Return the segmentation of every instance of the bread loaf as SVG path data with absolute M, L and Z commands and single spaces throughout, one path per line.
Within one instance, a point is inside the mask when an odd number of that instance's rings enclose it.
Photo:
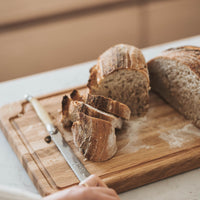
M 149 61 L 148 64 L 150 75 L 151 88 L 167 101 L 171 105 L 188 119 L 192 120 L 195 125 L 200 128 L 200 47 L 188 46 L 184 46 L 182 47 L 174 48 L 166 50 L 159 56 Z
M 90 77 L 88 82 L 88 86 L 91 94 L 100 95 L 114 99 L 125 104 L 130 108 L 133 115 L 139 115 L 144 113 L 147 111 L 149 104 L 149 76 L 148 71 L 143 54 L 138 48 L 129 45 L 119 44 L 109 49 L 102 54 L 99 58 L 97 63 L 90 71 Z
M 100 119 L 91 117 L 82 113 L 80 113 L 80 115 L 79 120 L 73 123 L 72 127 L 72 131 L 75 145 L 77 146 L 84 156 L 86 158 L 89 160 L 94 161 L 104 161 L 109 159 L 113 157 L 117 150 L 115 131 L 111 123 L 107 121 Z

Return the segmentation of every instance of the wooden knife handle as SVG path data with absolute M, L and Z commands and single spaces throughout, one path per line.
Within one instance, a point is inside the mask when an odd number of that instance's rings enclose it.
M 50 124 L 53 124 L 52 120 L 49 115 L 44 108 L 37 99 L 33 97 L 30 95 L 25 95 L 25 99 L 27 100 L 31 103 L 40 119 L 46 126 Z

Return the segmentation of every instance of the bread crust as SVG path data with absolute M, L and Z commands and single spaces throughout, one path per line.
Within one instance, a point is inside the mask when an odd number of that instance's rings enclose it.
M 98 59 L 97 65 L 93 66 L 90 70 L 90 77 L 87 85 L 90 90 L 94 87 L 98 87 L 98 86 L 103 78 L 111 74 L 116 71 L 125 69 L 128 70 L 135 70 L 139 71 L 144 74 L 149 83 L 149 76 L 147 67 L 144 56 L 143 55 L 139 49 L 133 46 L 125 44 L 119 44 L 112 47 L 110 48 L 101 55 Z
M 192 46 L 180 46 L 182 47 L 171 48 L 166 50 L 161 53 L 161 55 L 155 58 L 154 58 L 148 62 L 148 65 L 150 65 L 151 61 L 152 61 L 159 58 L 167 58 L 178 61 L 179 62 L 185 65 L 187 65 L 200 79 L 200 47 Z
M 85 100 L 84 96 L 80 94 L 78 90 L 73 90 L 70 95 L 71 99 L 75 101 L 76 99 L 76 101 L 80 101 L 85 102 Z
M 63 95 L 62 104 L 62 117 L 61 121 L 64 127 L 67 127 L 72 125 L 71 121 L 69 117 L 69 110 L 71 102 L 71 100 L 66 94 L 64 97 Z

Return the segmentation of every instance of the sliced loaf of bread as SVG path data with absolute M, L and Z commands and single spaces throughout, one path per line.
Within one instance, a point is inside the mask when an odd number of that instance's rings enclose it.
M 97 63 L 90 71 L 90 77 L 88 82 L 88 86 L 90 93 L 96 95 L 100 95 L 114 99 L 127 105 L 131 109 L 132 115 L 140 115 L 146 112 L 149 106 L 149 77 L 148 70 L 146 64 L 145 59 L 141 51 L 137 48 L 133 46 L 123 44 L 119 44 L 109 49 L 102 54 L 99 58 Z
M 148 66 L 150 74 L 150 78 L 151 86 L 152 90 L 158 93 L 162 97 L 171 105 L 188 119 L 192 120 L 195 125 L 200 128 L 200 47 L 188 46 L 184 46 L 182 47 L 174 48 L 166 50 L 159 56 L 153 59 L 148 62 Z

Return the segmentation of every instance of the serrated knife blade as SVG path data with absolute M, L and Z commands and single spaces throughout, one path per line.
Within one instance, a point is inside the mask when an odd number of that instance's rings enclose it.
M 69 145 L 63 137 L 61 133 L 59 131 L 54 125 L 52 120 L 47 112 L 37 99 L 33 97 L 30 95 L 27 94 L 23 97 L 25 97 L 25 99 L 31 103 L 41 121 L 43 122 L 52 140 L 55 144 L 72 170 L 79 180 L 81 182 L 91 175 L 75 154 Z

